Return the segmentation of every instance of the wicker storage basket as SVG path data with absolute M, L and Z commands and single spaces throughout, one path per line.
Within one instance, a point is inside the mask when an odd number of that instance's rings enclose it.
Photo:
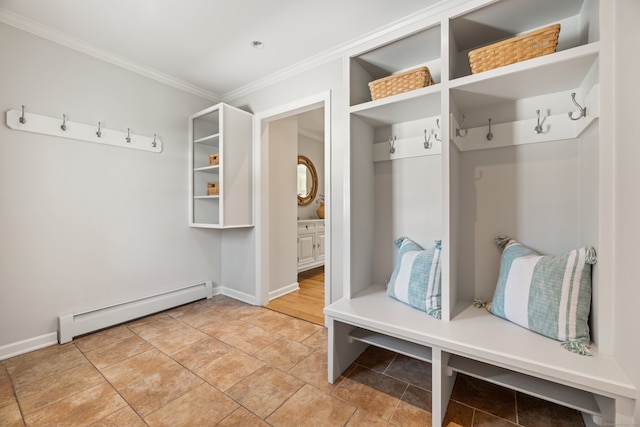
M 219 188 L 220 190 L 219 182 L 208 182 L 207 185 L 207 195 L 210 196 L 215 195 L 219 195 Z
M 410 70 L 405 72 L 392 75 L 369 83 L 369 87 L 372 100 L 375 100 L 417 89 L 428 86 L 434 83 L 433 79 L 427 66 Z
M 468 55 L 472 74 L 489 70 L 522 61 L 556 52 L 560 28 L 560 24 L 556 24 L 535 31 L 490 45 L 470 51 Z

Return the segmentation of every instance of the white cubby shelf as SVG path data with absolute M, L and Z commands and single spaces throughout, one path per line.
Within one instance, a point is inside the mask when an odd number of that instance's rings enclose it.
M 447 11 L 409 26 L 404 37 L 397 32 L 369 41 L 347 54 L 348 86 L 344 100 L 349 128 L 346 221 L 344 298 L 324 308 L 329 326 L 329 380 L 333 382 L 368 345 L 375 345 L 432 363 L 432 425 L 441 425 L 457 373 L 470 375 L 573 408 L 599 424 L 631 422 L 637 390 L 615 359 L 611 333 L 614 326 L 612 257 L 605 254 L 594 268 L 591 319 L 592 357 L 581 356 L 561 348 L 560 343 L 514 325 L 472 305 L 475 299 L 492 300 L 501 258 L 494 241 L 498 235 L 508 235 L 544 254 L 559 254 L 581 246 L 610 247 L 606 231 L 613 229 L 613 217 L 601 201 L 608 184 L 607 171 L 603 169 L 612 147 L 613 113 L 605 107 L 613 88 L 612 78 L 610 3 L 600 0 L 537 0 L 477 0 L 453 6 Z M 405 235 L 425 248 L 442 239 L 442 319 L 435 319 L 387 296 L 384 287 L 392 274 L 396 251 L 392 241 Z M 557 23 L 561 24 L 557 52 L 472 75 L 467 56 L 470 50 Z M 371 101 L 367 83 L 423 64 L 432 69 L 435 85 Z M 423 147 L 425 135 L 439 135 L 429 150 Z M 575 102 L 587 110 L 576 120 L 578 109 L 571 97 L 575 92 Z

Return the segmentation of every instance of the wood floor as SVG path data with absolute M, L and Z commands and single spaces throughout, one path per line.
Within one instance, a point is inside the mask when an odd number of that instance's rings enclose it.
M 270 309 L 324 326 L 324 316 L 323 312 L 324 304 L 324 285 L 325 280 L 324 267 L 319 267 L 314 269 L 299 273 L 298 278 L 300 289 L 276 299 L 270 301 L 266 307 Z

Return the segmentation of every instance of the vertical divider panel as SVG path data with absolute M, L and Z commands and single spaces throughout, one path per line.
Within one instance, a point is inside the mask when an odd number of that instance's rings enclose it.
M 455 277 L 455 264 L 453 256 L 455 248 L 455 241 L 452 234 L 452 215 L 453 210 L 451 204 L 451 148 L 450 143 L 451 137 L 450 133 L 451 129 L 449 117 L 450 103 L 448 85 L 451 65 L 449 54 L 450 47 L 449 42 L 451 32 L 448 19 L 443 19 L 441 23 L 441 51 L 442 77 L 441 112 L 442 152 L 441 156 L 442 174 L 442 206 L 441 210 L 442 220 L 443 251 L 442 260 L 442 290 L 441 294 L 442 316 L 442 321 L 448 321 L 452 318 L 451 314 L 456 300 Z
M 432 347 L 432 422 L 433 426 L 438 426 L 443 425 L 444 420 L 456 377 L 456 373 L 449 370 L 448 365 L 451 355 L 441 349 L 436 347 Z

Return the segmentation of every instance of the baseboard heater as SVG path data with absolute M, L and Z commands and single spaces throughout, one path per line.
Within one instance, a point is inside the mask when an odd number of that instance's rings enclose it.
M 122 323 L 167 309 L 192 302 L 201 299 L 213 297 L 213 289 L 211 280 L 150 296 L 79 313 L 58 316 L 58 340 L 59 344 L 70 342 L 74 337 Z

